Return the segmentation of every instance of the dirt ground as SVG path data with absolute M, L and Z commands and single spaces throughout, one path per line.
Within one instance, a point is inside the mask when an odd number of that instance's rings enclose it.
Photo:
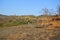
M 38 22 L 34 24 L 26 24 L 17 26 L 7 27 L 0 28 L 0 40 L 60 40 L 60 17 L 48 17 L 42 21 Z
M 27 25 L 22 26 L 24 25 L 17 26 L 9 27 L 0 28 L 0 40 L 60 40 L 60 28 L 51 29 L 41 28 L 36 28 L 31 24 L 30 23 L 31 27 Z M 32 28 L 32 26 L 33 26 L 33 27 Z

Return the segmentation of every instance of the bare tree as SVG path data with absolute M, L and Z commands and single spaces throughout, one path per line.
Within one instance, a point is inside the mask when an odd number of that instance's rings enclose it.
M 49 14 L 49 10 L 46 8 L 42 9 L 43 11 L 43 15 L 48 16 Z
M 56 11 L 58 11 L 58 15 L 60 15 L 60 6 L 58 6 L 58 10 Z

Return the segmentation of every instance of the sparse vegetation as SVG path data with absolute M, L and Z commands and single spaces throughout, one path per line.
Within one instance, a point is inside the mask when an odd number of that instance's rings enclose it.
M 3 23 L 0 23 L 0 27 L 4 26 L 3 25 Z
M 27 15 L 23 16 L 15 16 L 17 15 L 11 16 L 7 16 L 1 15 L 0 18 L 0 40 L 60 40 L 60 16 L 60 12 L 59 12 L 57 13 L 58 15 L 48 15 L 49 11 L 48 9 L 44 9 L 44 14 L 40 16 Z M 60 11 L 60 7 L 59 6 L 59 11 Z M 59 14 L 58 14 L 58 13 L 59 13 Z

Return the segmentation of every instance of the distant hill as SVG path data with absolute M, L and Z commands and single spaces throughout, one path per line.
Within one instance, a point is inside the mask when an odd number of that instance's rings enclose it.
M 0 16 L 8 16 L 6 15 L 0 14 Z

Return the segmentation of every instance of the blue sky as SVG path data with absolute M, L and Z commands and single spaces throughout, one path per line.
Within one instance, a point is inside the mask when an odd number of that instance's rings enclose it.
M 13 14 L 20 15 L 40 15 L 42 14 L 38 12 L 42 11 L 40 10 L 44 8 L 52 9 L 52 7 L 55 11 L 56 10 L 58 5 L 60 5 L 60 0 L 0 0 L 0 14 L 9 15 L 15 15 Z

